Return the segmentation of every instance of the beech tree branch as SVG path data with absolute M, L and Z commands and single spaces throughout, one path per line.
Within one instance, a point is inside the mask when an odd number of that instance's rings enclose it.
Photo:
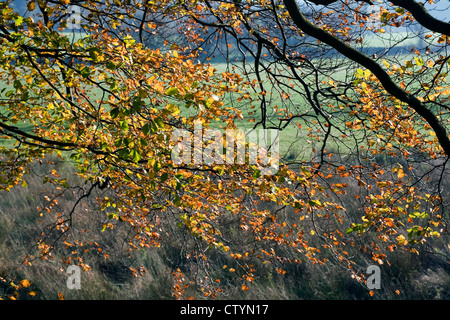
M 411 13 L 418 23 L 430 30 L 450 36 L 450 23 L 445 22 L 441 20 L 435 18 L 427 11 L 423 5 L 413 0 L 390 0 L 393 4 L 403 8 L 407 10 Z
M 439 120 L 434 113 L 427 108 L 423 103 L 414 96 L 400 88 L 380 65 L 366 55 L 353 48 L 327 32 L 308 21 L 301 11 L 295 0 L 283 0 L 285 6 L 289 13 L 291 18 L 297 27 L 307 34 L 323 42 L 332 47 L 345 56 L 371 71 L 380 81 L 387 92 L 401 101 L 406 103 L 420 115 L 431 127 L 435 133 L 440 144 L 447 156 L 450 156 L 450 141 L 445 126 Z
M 418 23 L 430 30 L 436 32 L 450 36 L 450 23 L 445 22 L 436 18 L 432 16 L 422 4 L 417 2 L 414 0 L 390 0 L 392 4 L 403 8 L 409 11 L 413 16 Z M 339 0 L 306 0 L 309 2 L 313 3 L 317 5 L 328 5 L 336 2 Z M 355 0 L 358 1 L 365 2 L 373 6 L 372 0 Z
M 332 3 L 337 2 L 337 0 L 308 0 L 308 1 L 313 3 L 317 5 L 328 5 Z M 355 0 L 358 1 L 365 2 L 371 5 L 373 5 L 372 1 L 370 0 Z

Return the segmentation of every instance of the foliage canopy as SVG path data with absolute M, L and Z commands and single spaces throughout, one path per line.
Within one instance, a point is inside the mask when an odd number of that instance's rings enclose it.
M 433 16 L 434 1 L 427 1 L 427 8 L 413 0 L 377 1 L 329 0 L 135 1 L 27 0 L 27 10 L 15 10 L 12 0 L 0 3 L 0 71 L 1 90 L 0 135 L 5 141 L 1 149 L 0 188 L 7 191 L 22 183 L 35 164 L 56 157 L 73 162 L 82 184 L 75 185 L 54 168 L 42 181 L 56 186 L 39 210 L 42 217 L 54 217 L 53 223 L 44 228 L 35 249 L 24 261 L 30 265 L 35 258 L 54 259 L 53 250 L 61 245 L 68 250 L 62 261 L 90 268 L 79 252 L 85 249 L 108 255 L 100 243 L 93 243 L 86 234 L 91 226 L 81 226 L 77 222 L 83 214 L 101 215 L 103 232 L 113 232 L 119 228 L 130 228 L 125 242 L 130 250 L 162 246 L 174 240 L 182 243 L 185 268 L 195 269 L 196 279 L 185 280 L 182 269 L 174 270 L 174 297 L 196 296 L 219 297 L 229 285 L 245 289 L 256 279 L 255 263 L 270 263 L 281 274 L 286 264 L 309 261 L 320 265 L 332 260 L 341 263 L 357 281 L 365 282 L 361 269 L 369 258 L 379 263 L 388 262 L 390 251 L 406 249 L 416 254 L 426 247 L 430 250 L 433 238 L 447 235 L 448 193 L 443 187 L 448 175 L 447 161 L 450 154 L 449 109 L 450 25 Z M 261 164 L 176 164 L 171 157 L 173 132 L 178 129 L 193 131 L 195 121 L 200 121 L 204 129 L 279 129 L 281 148 L 279 169 L 275 175 L 261 175 Z M 59 209 L 57 200 L 69 191 L 77 194 L 77 201 L 67 213 Z M 82 211 L 84 200 L 94 197 L 100 210 Z M 222 265 L 216 255 L 227 256 L 229 263 Z

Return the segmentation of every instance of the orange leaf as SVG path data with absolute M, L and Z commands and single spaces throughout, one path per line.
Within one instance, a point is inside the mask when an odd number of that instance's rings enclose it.
M 398 179 L 402 179 L 405 175 L 404 171 L 402 171 L 404 170 L 400 168 L 397 173 L 398 177 Z
M 24 288 L 26 288 L 30 286 L 31 284 L 27 279 L 23 279 L 25 280 L 20 281 L 20 285 Z

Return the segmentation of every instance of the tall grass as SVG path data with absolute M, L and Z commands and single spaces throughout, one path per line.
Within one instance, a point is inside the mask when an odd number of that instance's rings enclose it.
M 58 299 L 58 293 L 62 293 L 66 299 L 104 299 L 108 300 L 121 299 L 172 299 L 171 290 L 173 283 L 172 272 L 181 267 L 187 279 L 194 279 L 196 275 L 191 270 L 181 253 L 183 245 L 176 235 L 159 248 L 147 248 L 129 252 L 124 241 L 126 230 L 117 229 L 101 232 L 101 226 L 105 218 L 92 201 L 86 209 L 77 213 L 77 226 L 85 225 L 89 227 L 89 238 L 100 243 L 109 249 L 110 256 L 107 260 L 101 255 L 88 252 L 83 257 L 92 269 L 81 274 L 81 289 L 70 290 L 66 284 L 69 275 L 64 269 L 68 266 L 61 263 L 59 258 L 66 253 L 62 247 L 54 252 L 54 260 L 35 260 L 30 267 L 22 264 L 24 256 L 32 250 L 36 240 L 46 223 L 50 222 L 50 217 L 40 217 L 36 208 L 45 202 L 43 196 L 54 191 L 50 184 L 42 184 L 42 180 L 48 170 L 55 167 L 44 164 L 35 166 L 34 172 L 26 177 L 28 188 L 17 187 L 6 193 L 0 193 L 0 274 L 2 270 L 11 279 L 27 279 L 31 281 L 31 286 L 28 290 L 36 291 L 37 295 L 21 294 L 20 299 Z M 256 281 L 249 285 L 249 290 L 244 292 L 230 280 L 229 289 L 222 299 L 417 299 L 450 299 L 450 266 L 432 254 L 413 255 L 399 250 L 390 257 L 391 266 L 382 265 L 382 287 L 371 297 L 368 289 L 351 278 L 345 267 L 332 261 L 324 265 L 314 265 L 307 262 L 300 264 L 285 264 L 286 275 L 278 274 L 273 266 L 256 262 Z M 77 179 L 73 174 L 73 168 L 67 163 L 58 163 L 56 166 L 60 173 L 71 177 L 71 183 L 75 183 Z M 59 210 L 69 209 L 73 206 L 76 195 L 67 194 L 59 203 Z M 216 253 L 211 258 L 219 265 L 226 263 L 229 258 L 225 253 Z M 145 271 L 136 278 L 128 267 L 144 266 Z M 0 283 L 0 298 L 11 293 L 7 285 Z M 441 238 L 432 245 L 445 251 L 446 240 Z M 348 205 L 357 211 L 358 202 Z M 400 295 L 393 293 L 396 289 L 400 290 Z M 197 293 L 196 298 L 203 299 L 202 295 Z M 367 258 L 366 264 L 374 264 Z

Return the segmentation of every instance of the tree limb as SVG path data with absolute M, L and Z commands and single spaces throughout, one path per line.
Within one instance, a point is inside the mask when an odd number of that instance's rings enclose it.
M 421 3 L 419 3 L 414 0 L 390 0 L 392 4 L 403 8 L 407 10 L 412 14 L 416 21 L 420 23 L 423 26 L 432 31 L 444 34 L 450 36 L 450 23 L 445 22 L 441 20 L 434 18 Z M 306 0 L 309 2 L 313 3 L 317 5 L 329 5 L 333 3 L 338 2 L 338 0 Z M 373 5 L 373 2 L 370 0 L 355 0 L 369 3 L 367 4 Z
M 371 71 L 379 80 L 388 93 L 401 101 L 406 103 L 420 115 L 424 119 L 425 119 L 434 131 L 440 144 L 447 156 L 450 156 L 450 141 L 445 127 L 438 119 L 435 114 L 431 111 L 419 100 L 414 96 L 400 88 L 391 78 L 383 68 L 368 56 L 351 47 L 332 35 L 308 21 L 302 13 L 295 0 L 283 0 L 284 3 L 293 21 L 297 27 L 307 34 L 329 45 L 345 56 Z
M 413 0 L 390 0 L 393 4 L 401 7 L 409 11 L 413 16 L 416 20 L 418 22 L 423 26 L 430 30 L 450 36 L 450 23 L 445 22 L 435 18 L 427 11 L 423 5 Z

